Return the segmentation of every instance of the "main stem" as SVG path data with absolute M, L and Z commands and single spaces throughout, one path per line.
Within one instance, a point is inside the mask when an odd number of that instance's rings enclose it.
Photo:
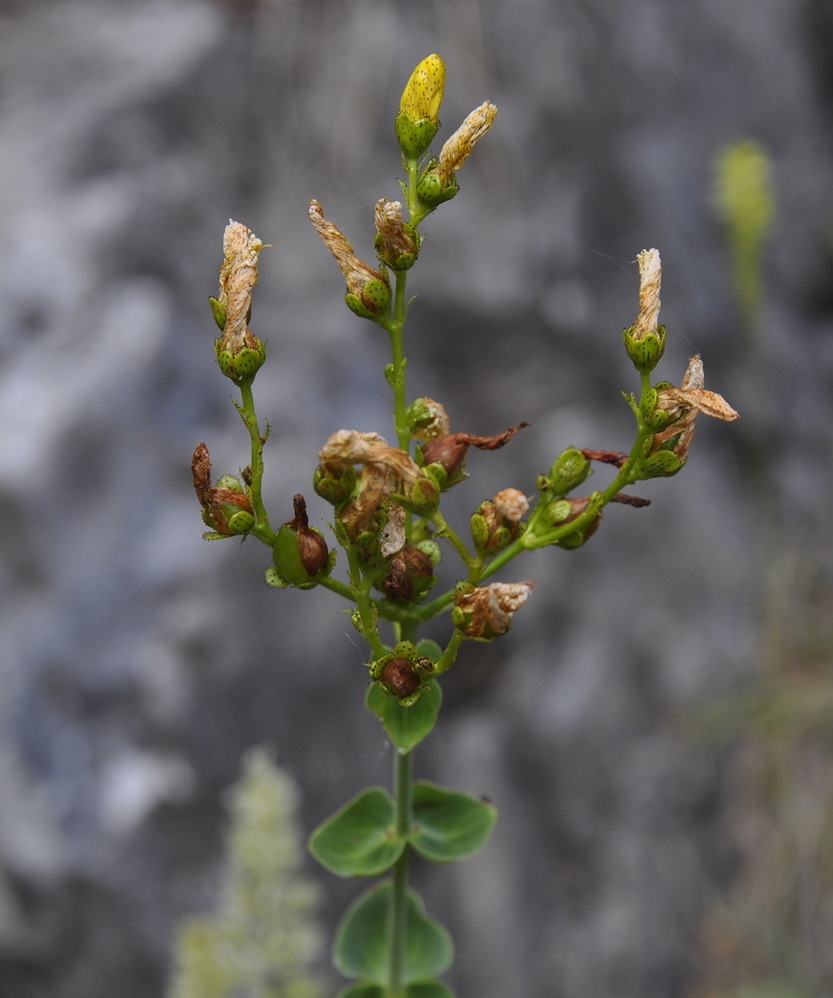
M 387 998 L 400 998 L 403 987 L 403 976 L 407 939 L 407 903 L 409 848 L 407 844 L 393 868 L 393 879 L 389 920 L 390 945 L 389 952 L 389 978 Z M 408 835 L 412 820 L 411 782 L 412 776 L 412 753 L 396 751 L 394 767 L 394 795 L 396 810 L 396 834 L 402 838 Z

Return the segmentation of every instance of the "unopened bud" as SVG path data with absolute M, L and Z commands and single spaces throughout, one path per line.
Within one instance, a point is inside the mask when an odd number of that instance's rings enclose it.
M 564 496 L 580 485 L 589 476 L 591 469 L 590 461 L 582 451 L 575 448 L 568 448 L 559 456 L 553 464 L 548 477 L 550 490 L 554 496 Z
M 445 66 L 439 55 L 433 54 L 425 58 L 416 66 L 404 88 L 395 124 L 395 130 L 403 155 L 409 159 L 418 159 L 426 152 L 439 126 L 439 111 L 443 98 L 445 78 Z

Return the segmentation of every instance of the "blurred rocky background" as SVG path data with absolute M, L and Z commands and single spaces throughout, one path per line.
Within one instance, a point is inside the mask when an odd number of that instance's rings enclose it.
M 532 425 L 503 451 L 470 457 L 471 479 L 453 494 L 456 523 L 500 487 L 532 487 L 563 447 L 627 448 L 632 420 L 619 392 L 636 387 L 620 334 L 636 315 L 637 251 L 656 245 L 664 258 L 663 314 L 670 342 L 658 376 L 677 382 L 691 353 L 703 354 L 708 383 L 744 414 L 736 425 L 702 422 L 684 474 L 644 485 L 651 509 L 613 508 L 587 548 L 537 553 L 504 575 L 540 583 L 506 639 L 465 648 L 448 680 L 439 728 L 417 756 L 417 775 L 494 799 L 501 817 L 489 848 L 463 865 L 415 874 L 431 911 L 452 929 L 459 951 L 448 981 L 462 998 L 708 998 L 833 995 L 833 834 L 830 493 L 833 344 L 833 4 L 828 0 L 185 0 L 4 0 L 0 5 L 0 511 L 0 996 L 13 998 L 158 998 L 166 993 L 174 925 L 215 903 L 226 815 L 221 800 L 249 747 L 264 744 L 298 781 L 307 831 L 368 783 L 387 783 L 392 757 L 377 721 L 363 711 L 365 651 L 331 593 L 269 590 L 261 581 L 267 552 L 254 542 L 205 543 L 188 467 L 194 444 L 207 440 L 218 473 L 247 463 L 246 439 L 214 360 L 211 312 L 226 219 L 240 219 L 276 248 L 263 252 L 253 327 L 271 351 L 256 384 L 260 412 L 271 420 L 266 490 L 274 523 L 291 517 L 291 495 L 306 492 L 315 524 L 329 516 L 309 487 L 316 452 L 342 426 L 390 434 L 380 333 L 343 307 L 341 277 L 305 217 L 310 197 L 369 255 L 375 199 L 398 194 L 393 117 L 404 80 L 422 56 L 437 50 L 448 65 L 442 139 L 483 99 L 500 106 L 498 123 L 460 174 L 461 194 L 426 223 L 424 254 L 412 278 L 410 390 L 444 401 L 456 429 L 489 435 L 524 419 Z M 752 138 L 768 154 L 777 213 L 763 259 L 765 295 L 756 322 L 744 322 L 733 291 L 729 246 L 714 209 L 715 161 L 729 143 Z M 359 888 L 309 866 L 325 893 L 321 916 L 330 929 Z

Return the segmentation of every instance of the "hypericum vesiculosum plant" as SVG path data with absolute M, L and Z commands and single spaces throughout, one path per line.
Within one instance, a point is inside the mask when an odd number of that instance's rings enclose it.
M 438 129 L 446 68 L 438 55 L 430 55 L 417 66 L 405 87 L 394 126 L 403 158 L 402 202 L 381 198 L 375 206 L 375 262 L 365 263 L 314 200 L 308 216 L 344 274 L 347 307 L 387 333 L 392 353 L 383 373 L 391 389 L 395 445 L 375 432 L 339 429 L 322 445 L 312 476 L 312 489 L 332 506 L 333 547 L 309 521 L 304 495 L 293 496 L 290 518 L 274 529 L 262 497 L 264 433 L 255 411 L 252 384 L 267 352 L 248 327 L 262 241 L 243 224 L 231 221 L 225 232 L 219 295 L 210 301 L 221 335 L 215 346 L 220 369 L 241 391 L 238 410 L 252 442 L 249 463 L 239 475 L 212 480 L 208 449 L 200 443 L 193 456 L 194 485 L 211 538 L 251 535 L 272 549 L 265 580 L 275 587 L 328 588 L 352 607 L 352 623 L 368 644 L 368 662 L 356 681 L 369 682 L 365 704 L 378 716 L 396 750 L 392 794 L 378 787 L 362 791 L 311 835 L 310 851 L 326 868 L 346 877 L 384 877 L 350 906 L 337 932 L 333 950 L 336 967 L 354 983 L 341 992 L 341 998 L 447 998 L 452 992 L 436 978 L 452 963 L 452 943 L 446 930 L 426 914 L 420 898 L 407 886 L 410 856 L 444 864 L 474 854 L 487 840 L 497 814 L 491 803 L 411 777 L 413 749 L 433 729 L 441 705 L 440 677 L 453 666 L 464 641 L 490 641 L 504 634 L 535 584 L 530 581 L 489 581 L 523 552 L 545 547 L 577 549 L 596 532 L 609 502 L 641 507 L 649 503 L 625 490 L 640 480 L 674 475 L 685 465 L 698 411 L 728 421 L 738 416 L 722 397 L 704 388 L 701 358 L 692 358 L 680 386 L 650 380 L 664 349 L 667 331 L 659 324 L 661 264 L 655 249 L 638 253 L 640 284 L 637 320 L 623 332 L 624 346 L 640 377 L 639 392 L 625 396 L 635 420 L 635 438 L 629 453 L 571 447 L 559 455 L 528 492 L 509 487 L 480 503 L 470 517 L 468 538 L 451 526 L 440 511 L 444 493 L 465 478 L 468 449 L 497 450 L 514 438 L 524 423 L 490 436 L 452 430 L 444 405 L 430 398 L 408 399 L 403 333 L 408 311 L 407 280 L 421 249 L 420 226 L 429 214 L 458 193 L 457 172 L 496 119 L 497 109 L 487 101 L 471 113 L 434 158 L 428 151 Z M 576 496 L 596 462 L 616 472 L 607 487 Z M 446 645 L 419 638 L 422 625 L 438 616 L 448 620 Z M 454 585 L 440 587 L 436 570 L 446 551 L 457 566 Z

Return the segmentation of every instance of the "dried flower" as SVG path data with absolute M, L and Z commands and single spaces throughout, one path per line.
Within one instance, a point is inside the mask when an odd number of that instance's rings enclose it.
M 358 258 L 349 242 L 335 226 L 325 218 L 321 205 L 314 199 L 310 202 L 308 213 L 310 220 L 324 243 L 335 259 L 345 278 L 347 294 L 347 304 L 356 313 L 369 318 L 373 318 L 387 311 L 390 301 L 390 288 L 388 276 L 384 271 L 377 271 Z
M 498 111 L 495 105 L 485 102 L 467 116 L 461 125 L 443 145 L 436 169 L 437 174 L 443 186 L 447 186 L 453 182 L 455 173 L 459 170 L 473 150 L 476 143 L 492 126 Z
M 638 371 L 645 373 L 652 371 L 663 355 L 667 330 L 658 323 L 660 308 L 661 270 L 661 259 L 657 249 L 644 250 L 637 255 L 640 277 L 639 302 L 638 314 L 634 325 L 624 330 L 623 335 L 625 346 L 628 354 Z
M 375 210 L 375 223 L 377 230 L 375 246 L 379 259 L 395 271 L 404 271 L 409 269 L 416 260 L 419 248 L 419 238 L 413 227 L 404 221 L 401 202 L 382 198 L 377 202 Z
M 378 434 L 341 429 L 330 437 L 319 454 L 321 474 L 335 479 L 346 469 L 358 465 L 362 466 L 357 493 L 339 512 L 339 518 L 347 529 L 351 539 L 368 530 L 374 530 L 378 527 L 376 515 L 382 506 L 388 503 L 392 495 L 408 491 L 421 475 L 420 469 L 405 451 L 392 447 Z
M 265 244 L 244 224 L 230 220 L 224 231 L 223 246 L 224 258 L 219 277 L 219 294 L 217 300 L 224 310 L 225 318 L 221 340 L 221 348 L 236 353 L 244 348 L 257 349 L 257 340 L 248 328 L 253 290 L 258 281 L 258 257 Z
M 446 472 L 448 484 L 452 484 L 461 478 L 464 461 L 469 445 L 482 450 L 494 450 L 502 448 L 517 432 L 530 424 L 523 422 L 503 431 L 499 434 L 490 437 L 486 437 L 465 433 L 450 433 L 430 439 L 422 448 L 424 465 L 437 463 L 442 466 Z
M 455 624 L 467 637 L 485 640 L 490 640 L 507 632 L 511 625 L 511 617 L 527 599 L 535 583 L 530 581 L 515 583 L 494 583 L 461 591 L 455 595 L 455 608 L 452 615 Z
M 236 479 L 226 476 L 220 481 L 228 484 L 216 486 L 211 483 L 211 463 L 208 449 L 205 443 L 201 443 L 196 446 L 192 458 L 192 480 L 198 500 L 203 510 L 203 520 L 217 535 L 230 536 L 247 533 L 254 523 L 253 509 L 250 498 Z

